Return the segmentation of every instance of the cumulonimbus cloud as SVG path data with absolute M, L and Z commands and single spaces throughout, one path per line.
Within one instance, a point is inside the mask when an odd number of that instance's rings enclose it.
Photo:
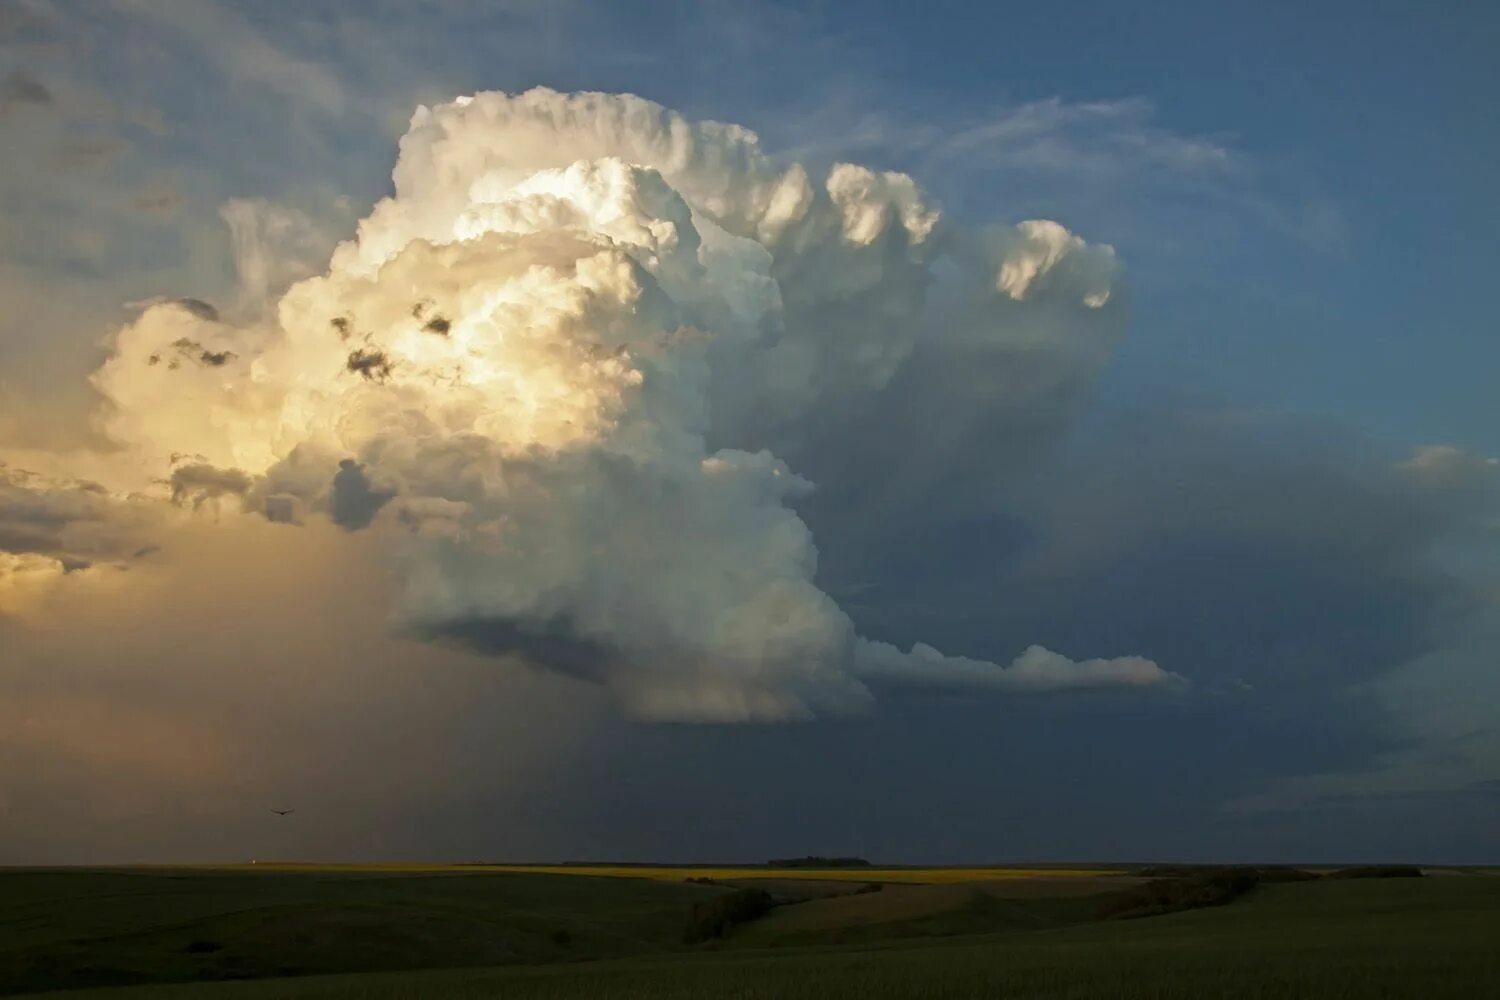
M 866 640 L 816 580 L 817 548 L 793 504 L 815 487 L 770 450 L 841 414 L 872 406 L 922 344 L 1055 339 L 1059 353 L 1096 361 L 1114 338 L 1115 255 L 1047 221 L 969 233 L 947 221 L 909 176 L 840 163 L 821 175 L 768 158 L 753 133 L 733 125 L 690 121 L 639 97 L 538 91 L 480 94 L 415 112 L 394 171 L 395 193 L 377 204 L 322 274 L 291 286 L 269 318 L 238 325 L 179 302 L 159 302 L 121 330 L 94 383 L 108 400 L 104 429 L 183 504 L 235 503 L 286 524 L 321 514 L 385 550 L 396 578 L 399 627 L 578 675 L 607 686 L 634 715 L 653 719 L 733 721 L 796 718 L 863 709 L 875 683 L 910 681 L 1027 691 L 1160 684 L 1172 676 L 1142 656 L 1076 661 L 1034 646 L 1008 666 Z M 930 289 L 941 282 L 950 324 L 938 330 L 929 315 Z

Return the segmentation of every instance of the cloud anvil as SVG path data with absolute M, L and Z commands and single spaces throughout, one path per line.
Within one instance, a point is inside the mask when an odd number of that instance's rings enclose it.
M 684 118 L 640 97 L 535 90 L 517 96 L 492 91 L 417 110 L 402 142 L 391 196 L 378 203 L 321 274 L 294 284 L 264 317 L 238 321 L 193 298 L 157 302 L 122 329 L 94 383 L 107 400 L 103 427 L 147 478 L 127 486 L 144 494 L 164 482 L 178 507 L 241 511 L 291 525 L 324 516 L 379 548 L 394 573 L 396 627 L 583 676 L 608 687 L 633 716 L 662 720 L 775 720 L 863 710 L 873 699 L 868 682 L 919 682 L 1021 691 L 1160 684 L 1171 675 L 1140 655 L 1078 663 L 1036 646 L 1008 666 L 867 640 L 816 581 L 817 547 L 794 506 L 826 473 L 776 456 L 839 446 L 835 429 L 922 414 L 961 423 L 963 406 L 988 406 L 1025 380 L 1027 357 L 1046 356 L 1050 378 L 1087 383 L 1117 338 L 1115 253 L 1043 220 L 970 232 L 946 219 L 909 176 L 840 163 L 820 174 L 772 160 L 745 128 Z M 934 358 L 962 365 L 988 357 L 994 384 L 979 393 L 936 399 L 936 386 L 894 384 Z M 948 470 L 914 460 L 909 475 L 939 478 Z

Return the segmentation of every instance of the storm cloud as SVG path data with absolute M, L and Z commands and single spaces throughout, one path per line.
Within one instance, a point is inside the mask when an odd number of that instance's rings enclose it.
M 184 28 L 138 5 L 27 5 L 0 13 L 2 54 L 51 100 L 25 100 L 6 82 L 0 346 L 0 580 L 0 859 L 11 862 L 305 858 L 715 859 L 850 853 L 913 862 L 1080 858 L 1492 861 L 1500 754 L 1494 717 L 1497 569 L 1488 299 L 1475 291 L 1494 247 L 1482 215 L 1489 121 L 1470 99 L 1491 65 L 1457 53 L 1428 87 L 1459 115 L 1434 120 L 1403 77 L 1359 73 L 1391 17 L 1375 15 L 1355 46 L 1338 18 L 1303 17 L 1308 71 L 1359 82 L 1334 96 L 1194 76 L 1179 48 L 1131 45 L 1107 19 L 1059 33 L 996 9 L 956 64 L 993 67 L 954 86 L 908 60 L 947 28 L 897 8 L 854 29 L 833 10 L 759 17 L 591 4 L 483 11 L 386 4 L 301 20 L 213 0 Z M 783 606 L 727 617 L 744 583 L 774 577 L 824 609 L 777 634 L 848 619 L 812 650 L 844 649 L 811 677 L 722 657 Z M 688 116 L 615 96 L 519 94 L 537 80 L 641 87 Z M 639 725 L 637 721 L 807 717 L 816 725 Z M 497 349 L 485 321 L 503 313 L 537 334 Z M 1355 93 L 1375 127 L 1326 129 Z M 1389 51 L 1433 51 L 1414 14 Z M 1192 91 L 1120 92 L 1121 81 L 1170 79 Z M 298 805 L 297 825 L 268 825 L 267 802 Z M 1372 436 L 1285 414 L 1335 412 Z M 1045 690 L 1025 685 L 1031 662 L 1047 664 Z M 516 91 L 449 102 L 476 85 Z M 1022 59 L 992 59 L 999 31 Z
M 638 717 L 663 720 L 768 721 L 864 711 L 873 703 L 867 678 L 1026 691 L 1162 684 L 1170 675 L 1145 655 L 1078 661 L 1028 643 L 1010 666 L 915 645 L 907 652 L 859 637 L 846 613 L 815 582 L 819 550 L 794 506 L 816 487 L 777 453 L 804 454 L 819 476 L 840 474 L 816 460 L 876 426 L 907 492 L 941 489 L 963 456 L 918 447 L 911 426 L 936 415 L 957 429 L 1006 399 L 1058 426 L 1117 341 L 1115 254 L 1045 220 L 970 232 L 948 221 L 907 175 L 836 163 L 822 175 L 773 163 L 747 129 L 685 118 L 638 97 L 536 90 L 519 95 L 484 93 L 416 111 L 394 172 L 395 194 L 377 204 L 322 275 L 296 283 L 277 305 L 275 323 L 223 324 L 199 309 L 153 307 L 121 332 L 94 383 L 109 401 L 105 430 L 145 463 L 196 456 L 171 474 L 176 500 L 253 492 L 269 502 L 250 505 L 287 524 L 320 509 L 344 529 L 366 529 L 403 583 L 394 609 L 397 626 L 425 635 L 549 637 L 540 666 L 578 659 L 556 654 L 568 642 L 596 657 L 590 674 Z M 246 291 L 259 298 L 287 256 L 272 246 L 297 229 L 291 217 L 240 201 L 226 207 Z

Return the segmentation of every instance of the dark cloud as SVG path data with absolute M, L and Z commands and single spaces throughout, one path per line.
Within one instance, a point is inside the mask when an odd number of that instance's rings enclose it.
M 384 352 L 376 349 L 360 348 L 351 353 L 348 357 L 346 363 L 347 370 L 360 375 L 367 380 L 380 382 L 389 377 L 393 364 Z M 344 329 L 338 328 L 342 334 Z
M 292 524 L 301 524 L 301 502 L 299 498 L 288 494 L 271 494 L 264 498 L 262 509 L 265 518 L 273 523 Z
M 140 191 L 135 198 L 134 205 L 140 211 L 159 216 L 172 216 L 184 200 L 182 194 L 175 185 L 163 183 Z
M 128 148 L 129 144 L 124 139 L 108 136 L 96 136 L 69 140 L 62 145 L 57 154 L 57 161 L 61 166 L 69 168 L 87 168 L 100 165 L 110 160 Z
M 0 462 L 0 553 L 37 556 L 56 561 L 66 572 L 78 571 L 100 561 L 127 562 L 159 525 L 159 513 L 151 501 L 111 494 L 98 484 L 83 480 L 58 480 L 40 476 Z
M 21 71 L 12 71 L 0 84 L 0 109 L 16 104 L 47 105 L 53 103 L 54 99 L 52 92 L 40 81 Z
M 329 503 L 329 514 L 334 523 L 347 530 L 357 530 L 368 526 L 382 507 L 393 498 L 394 493 L 375 489 L 365 472 L 363 466 L 351 459 L 344 459 L 339 464 L 339 471 L 334 475 Z
M 1082 412 L 1096 378 L 1120 332 L 1121 312 L 1117 301 L 1080 319 L 1077 303 L 1042 300 L 1023 304 L 986 300 L 984 318 L 973 316 L 973 303 L 943 299 L 951 288 L 933 288 L 934 303 L 928 331 L 890 382 L 877 394 L 849 401 L 764 442 L 819 488 L 796 506 L 815 531 L 821 560 L 858 562 L 913 532 L 929 533 L 942 525 L 995 517 L 1002 492 L 1053 452 Z
M 1249 843 L 1252 828 L 1303 846 L 1359 837 L 1355 827 L 1297 830 L 1299 815 L 1219 817 L 1223 804 L 1278 777 L 1362 768 L 1409 741 L 1369 684 L 1446 645 L 1486 604 L 1484 580 L 1463 575 L 1440 556 L 1446 545 L 1469 552 L 1500 504 L 1491 463 L 1441 448 L 1396 454 L 1352 433 L 1321 425 L 1184 408 L 1173 411 L 1099 414 L 1058 455 L 992 495 L 990 511 L 950 520 L 923 517 L 921 502 L 905 508 L 911 515 L 879 522 L 880 543 L 827 508 L 812 508 L 813 527 L 820 541 L 820 581 L 842 600 L 863 633 L 902 644 L 927 636 L 949 651 L 995 659 L 1031 640 L 1074 656 L 1090 649 L 1137 649 L 1194 682 L 1190 693 L 1141 731 L 1131 720 L 1150 708 L 1118 705 L 1120 717 L 1061 708 L 1069 740 L 1171 775 L 1172 803 L 1160 806 L 1214 845 Z M 1069 792 L 1090 809 L 1132 817 L 1119 834 L 1136 827 L 1144 844 L 1167 823 L 1119 803 L 1106 775 L 1081 774 Z M 921 740 L 961 740 L 964 714 L 953 701 L 908 701 L 908 712 L 932 727 Z M 1041 717 L 1019 717 L 1007 706 L 1007 724 L 1058 751 Z M 957 747 L 944 759 L 968 759 Z M 1044 772 L 1057 779 L 1055 760 Z
M 490 618 L 473 618 L 443 623 L 435 627 L 419 627 L 413 631 L 421 638 L 454 644 L 489 656 L 515 655 L 534 665 L 582 680 L 599 683 L 610 675 L 609 665 L 618 654 L 606 646 L 580 638 L 577 629 L 562 617 L 543 623 L 531 621 L 513 622 Z
M 856 548 L 834 516 L 814 522 L 820 539 L 831 539 L 821 570 L 832 586 L 897 632 L 918 628 L 919 620 L 949 621 L 945 631 L 979 642 L 1022 629 L 1024 618 L 1090 642 L 1104 633 L 1146 635 L 1148 621 L 1160 621 L 1158 638 L 1176 647 L 1201 623 L 1203 634 L 1235 635 L 1237 648 L 1257 647 L 1247 658 L 1220 647 L 1213 655 L 1194 653 L 1214 672 L 1266 661 L 1270 645 L 1284 643 L 1297 628 L 1330 626 L 1342 607 L 1354 616 L 1381 606 L 1371 601 L 1419 605 L 1425 618 L 1453 606 L 1438 596 L 1450 595 L 1462 606 L 1462 588 L 1428 558 L 1433 544 L 1469 528 L 1483 511 L 1500 506 L 1466 479 L 1448 489 L 1430 477 L 1413 477 L 1406 456 L 1384 454 L 1356 436 L 1313 426 L 1251 421 L 1226 414 L 1184 411 L 1100 417 L 1059 456 L 993 496 L 990 512 L 951 521 L 918 517 L 883 524 L 886 545 Z M 1374 615 L 1372 630 L 1400 628 L 1400 616 Z M 1295 596 L 1289 585 L 1319 590 Z M 1351 651 L 1353 660 L 1365 660 L 1369 650 Z M 1189 662 L 1168 665 L 1189 674 Z
M 210 500 L 231 496 L 239 497 L 245 495 L 254 484 L 250 476 L 241 470 L 218 468 L 206 463 L 193 463 L 174 468 L 170 481 L 172 500 L 177 503 L 197 507 Z
M 186 310 L 201 319 L 212 322 L 217 322 L 220 317 L 219 311 L 212 304 L 200 299 L 185 297 L 172 300 L 174 304 Z
M 71 525 L 103 521 L 109 514 L 109 504 L 91 484 L 57 484 L 0 463 L 0 550 L 24 553 L 52 554 L 65 550 L 64 533 Z
M 194 339 L 183 337 L 171 343 L 172 353 L 152 353 L 147 360 L 148 365 L 157 365 L 165 362 L 170 369 L 177 369 L 184 360 L 205 367 L 220 367 L 236 359 L 236 353 L 229 351 L 213 351 Z M 173 300 L 175 304 L 202 319 L 217 318 L 217 310 L 207 303 L 195 299 Z

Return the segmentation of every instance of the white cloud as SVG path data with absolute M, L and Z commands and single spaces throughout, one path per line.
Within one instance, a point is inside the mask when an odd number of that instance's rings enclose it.
M 1471 495 L 1475 493 L 1483 494 L 1500 488 L 1500 459 L 1479 455 L 1451 445 L 1426 445 L 1416 449 L 1412 455 L 1397 466 L 1398 470 L 1411 481 L 1425 489 L 1452 494 Z
M 941 655 L 923 645 L 906 654 L 858 638 L 846 613 L 814 583 L 818 550 L 792 505 L 811 485 L 756 441 L 768 425 L 780 435 L 858 400 L 874 407 L 918 346 L 939 258 L 960 259 L 945 295 L 964 311 L 937 345 L 1112 343 L 1110 318 L 1099 318 L 1113 277 L 1113 256 L 1044 221 L 976 240 L 953 228 L 910 177 L 840 163 L 821 177 L 768 159 L 754 134 L 735 125 L 690 121 L 639 97 L 534 91 L 517 96 L 487 92 L 416 112 L 394 172 L 395 189 L 334 253 L 327 273 L 293 285 L 267 319 L 237 324 L 175 301 L 153 305 L 120 332 L 94 383 L 109 402 L 103 425 L 155 482 L 169 483 L 178 502 L 222 509 L 242 502 L 281 522 L 322 511 L 384 552 L 398 579 L 395 615 L 403 627 L 547 666 L 603 684 L 636 716 L 658 719 L 782 719 L 861 710 L 872 701 L 862 675 L 1018 690 L 1161 683 L 1168 675 L 1141 657 L 1076 662 L 1034 647 L 1008 667 Z M 226 207 L 249 297 L 275 287 L 274 270 L 298 262 L 279 237 L 301 230 L 273 206 L 240 202 Z M 1099 358 L 1093 347 L 1065 363 L 1088 376 Z
M 1155 686 L 1173 678 L 1152 661 L 1140 656 L 1076 661 L 1037 645 L 1029 647 L 1007 666 L 965 657 L 946 656 L 929 645 L 918 643 L 907 653 L 890 644 L 860 639 L 855 646 L 855 670 L 864 678 L 900 683 L 984 687 L 1016 691 L 1047 691 L 1103 687 Z
M 269 304 L 273 295 L 279 295 L 293 282 L 316 272 L 335 240 L 324 232 L 301 210 L 264 199 L 233 198 L 221 205 L 219 215 L 230 231 L 241 306 L 252 312 Z
M 1002 110 L 993 117 L 950 133 L 930 151 L 933 160 L 963 161 L 968 169 L 1004 165 L 1054 172 L 1080 173 L 1103 177 L 1141 169 L 1167 170 L 1176 174 L 1223 176 L 1245 169 L 1240 157 L 1227 146 L 1209 137 L 1181 135 L 1155 124 L 1156 106 L 1142 98 L 1074 103 L 1053 97 Z
M 993 230 L 991 234 L 998 261 L 996 287 L 1014 300 L 1024 300 L 1036 290 L 1051 282 L 1071 282 L 1076 286 L 1082 303 L 1090 308 L 1100 308 L 1108 302 L 1118 269 L 1113 248 L 1107 245 L 1090 245 L 1057 223 L 1047 220 L 1022 221 L 1013 230 Z

